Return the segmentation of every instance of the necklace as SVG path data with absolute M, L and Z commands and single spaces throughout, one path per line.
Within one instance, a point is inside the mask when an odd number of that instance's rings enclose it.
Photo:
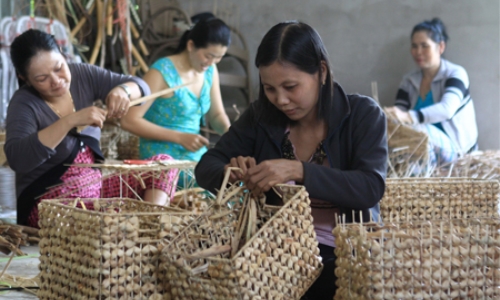
M 45 101 L 50 108 L 60 117 L 58 118 L 62 118 L 62 114 L 60 112 L 53 104 L 46 100 Z M 72 104 L 73 108 L 72 107 L 73 112 L 77 112 L 76 111 L 73 99 L 71 93 L 69 93 Z

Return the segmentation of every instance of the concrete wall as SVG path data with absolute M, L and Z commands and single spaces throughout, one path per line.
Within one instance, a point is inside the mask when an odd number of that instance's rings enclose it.
M 326 45 L 330 55 L 336 80 L 348 91 L 371 95 L 371 81 L 377 81 L 380 101 L 383 106 L 392 105 L 401 76 L 415 67 L 409 52 L 410 46 L 409 35 L 413 26 L 419 22 L 436 16 L 441 18 L 447 27 L 450 38 L 445 57 L 455 63 L 462 65 L 468 71 L 471 83 L 470 91 L 475 103 L 480 134 L 479 141 L 480 149 L 500 149 L 500 94 L 499 43 L 500 33 L 499 24 L 500 6 L 498 0 L 308 0 L 231 0 L 239 9 L 241 17 L 239 27 L 246 38 L 253 61 L 258 44 L 265 32 L 279 21 L 294 19 L 304 21 L 318 30 Z M 254 88 L 257 92 L 258 75 L 256 68 L 252 67 Z

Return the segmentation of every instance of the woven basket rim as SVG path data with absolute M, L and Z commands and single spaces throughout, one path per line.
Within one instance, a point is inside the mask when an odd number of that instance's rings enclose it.
M 402 184 L 407 183 L 416 183 L 420 182 L 425 183 L 440 183 L 444 182 L 449 183 L 456 183 L 479 182 L 484 182 L 499 183 L 500 181 L 496 179 L 487 179 L 467 177 L 406 177 L 402 178 L 386 178 L 386 183 L 398 183 Z
M 40 204 L 50 206 L 54 206 L 78 212 L 83 213 L 100 216 L 118 216 L 135 215 L 139 216 L 156 215 L 168 213 L 168 214 L 189 215 L 194 215 L 201 214 L 200 212 L 188 211 L 178 208 L 174 207 L 157 205 L 155 204 L 130 198 L 63 198 L 59 199 L 43 199 Z M 163 209 L 156 212 L 125 212 L 113 213 L 103 212 L 92 210 L 88 210 L 78 207 L 70 206 L 64 203 L 72 202 L 76 203 L 81 202 L 87 202 L 104 201 L 128 202 L 132 202 L 147 206 L 156 207 Z

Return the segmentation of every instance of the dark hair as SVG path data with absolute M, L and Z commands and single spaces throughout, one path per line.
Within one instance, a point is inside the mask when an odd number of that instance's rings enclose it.
M 36 56 L 41 51 L 55 51 L 62 54 L 54 36 L 39 30 L 33 29 L 29 29 L 14 39 L 10 47 L 10 52 L 11 60 L 18 76 L 18 82 L 20 87 L 26 83 L 19 75 L 20 75 L 27 79 L 27 69 L 31 61 L 32 57 Z
M 329 114 L 332 107 L 334 84 L 327 51 L 320 36 L 315 29 L 304 23 L 296 21 L 282 22 L 272 27 L 263 38 L 258 48 L 255 61 L 256 67 L 264 66 L 268 66 L 276 62 L 291 64 L 300 70 L 309 74 L 318 74 L 320 80 L 323 76 L 321 66 L 324 61 L 326 65 L 326 80 L 324 86 L 319 79 L 318 88 L 318 104 L 317 106 L 319 119 L 328 119 Z M 262 82 L 259 82 L 259 100 L 264 101 L 267 107 L 275 113 L 280 111 L 272 105 L 265 94 Z
M 427 20 L 420 23 L 414 26 L 411 35 L 412 38 L 415 33 L 421 31 L 426 31 L 429 38 L 431 38 L 434 42 L 438 43 L 442 42 L 446 43 L 448 39 L 448 35 L 444 23 L 438 18 L 433 18 L 431 21 Z
M 231 31 L 229 27 L 220 19 L 213 17 L 205 17 L 200 19 L 191 29 L 186 31 L 182 36 L 179 42 L 179 44 L 175 52 L 176 54 L 181 52 L 185 50 L 187 45 L 188 40 L 192 40 L 196 48 L 206 48 L 210 44 L 220 45 L 225 46 L 229 46 L 231 39 Z

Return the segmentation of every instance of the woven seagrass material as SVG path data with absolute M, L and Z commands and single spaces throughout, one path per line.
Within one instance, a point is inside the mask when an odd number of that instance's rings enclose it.
M 439 220 L 415 222 L 390 223 L 385 226 L 373 223 L 363 224 L 346 224 L 337 226 L 333 231 L 336 243 L 335 253 L 337 257 L 335 274 L 338 276 L 335 300 L 354 299 L 396 299 L 400 300 L 419 299 L 500 299 L 500 220 L 495 218 L 472 219 Z
M 37 297 L 44 299 L 164 299 L 163 294 L 168 293 L 169 285 L 163 274 L 164 270 L 159 268 L 159 255 L 164 247 L 186 226 L 198 215 L 192 212 L 169 207 L 155 205 L 130 199 L 60 199 L 42 201 L 39 206 L 40 216 L 40 290 Z M 85 210 L 90 207 L 94 210 Z
M 116 124 L 112 123 L 105 122 L 103 127 L 101 131 L 100 146 L 103 154 L 106 159 L 118 159 L 118 142 L 120 138 L 122 133 L 122 129 L 118 126 Z
M 411 221 L 456 218 L 479 217 L 499 217 L 499 183 L 495 180 L 486 180 L 467 178 L 403 178 L 399 179 L 387 179 L 385 192 L 380 204 L 382 222 L 388 222 Z
M 495 179 L 500 180 L 500 151 L 488 150 L 490 151 L 479 151 L 468 154 L 450 163 L 442 165 L 435 169 L 431 177 L 467 177 L 483 179 Z
M 117 142 L 118 159 L 122 160 L 127 159 L 139 159 L 139 137 L 129 132 L 122 130 L 120 137 Z
M 162 256 L 165 260 L 163 267 L 171 283 L 171 299 L 300 299 L 321 272 L 322 266 L 319 255 L 318 244 L 312 222 L 310 201 L 304 187 L 283 185 L 278 187 L 283 196 L 284 206 L 265 206 L 265 199 L 252 197 L 244 186 L 236 184 L 220 192 L 215 204 L 209 210 L 183 230 L 162 252 Z
M 388 172 L 388 178 L 392 177 L 397 178 L 406 177 L 420 173 L 424 170 L 427 170 L 430 163 L 429 158 L 429 139 L 426 133 L 415 130 L 410 126 L 397 123 L 389 118 L 387 120 L 387 136 L 389 152 L 388 163 L 389 167 Z

